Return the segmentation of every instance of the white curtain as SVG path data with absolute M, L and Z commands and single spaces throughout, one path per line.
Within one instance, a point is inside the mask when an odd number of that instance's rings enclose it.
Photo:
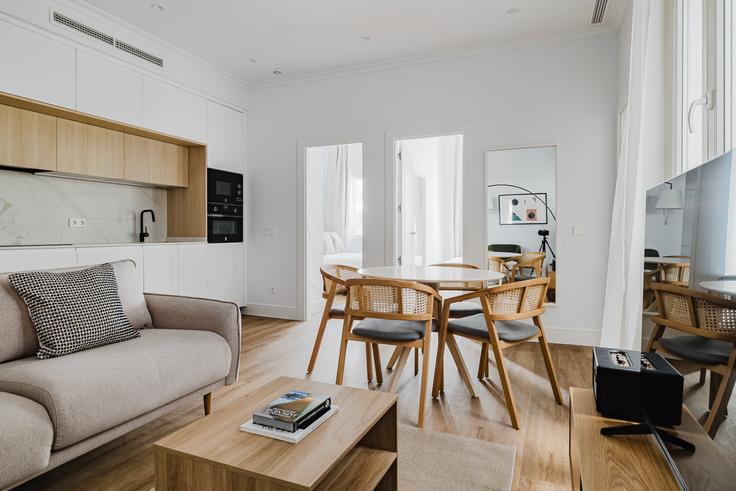
M 337 145 L 329 150 L 325 170 L 324 231 L 329 232 L 337 232 L 343 240 L 347 240 L 348 216 L 349 173 L 348 164 L 348 145 Z
M 648 0 L 637 0 L 632 3 L 632 22 L 629 64 L 628 101 L 619 117 L 620 131 L 620 154 L 618 160 L 610 239 L 606 293 L 602 325 L 601 346 L 628 349 L 641 349 L 643 263 L 646 186 L 663 173 L 662 134 L 661 87 L 657 87 L 661 77 L 662 8 Z
M 461 257 L 463 254 L 462 246 L 463 230 L 463 137 L 459 135 L 453 138 L 454 152 L 454 162 L 452 190 L 453 194 L 452 199 L 452 205 L 453 209 L 452 216 L 452 223 L 451 227 L 452 233 L 451 253 L 452 257 Z

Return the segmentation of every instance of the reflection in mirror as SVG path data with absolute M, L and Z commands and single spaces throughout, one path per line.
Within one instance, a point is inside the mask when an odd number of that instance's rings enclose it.
M 488 268 L 505 273 L 505 281 L 510 282 L 545 276 L 551 279 L 547 297 L 548 301 L 554 302 L 556 297 L 556 218 L 555 214 L 556 192 L 556 146 L 537 146 L 488 151 L 486 157 L 487 215 L 487 232 Z

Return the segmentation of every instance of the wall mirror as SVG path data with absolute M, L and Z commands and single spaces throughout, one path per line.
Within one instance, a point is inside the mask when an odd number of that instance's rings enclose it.
M 491 150 L 486 153 L 487 227 L 487 238 L 488 268 L 505 273 L 505 281 L 511 282 L 546 276 L 551 279 L 547 297 L 548 302 L 554 302 L 556 297 L 556 241 L 557 233 L 555 205 L 556 201 L 556 145 Z

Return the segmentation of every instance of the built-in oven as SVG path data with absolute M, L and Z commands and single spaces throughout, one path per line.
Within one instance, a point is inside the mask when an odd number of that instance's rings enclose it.
M 207 200 L 208 243 L 243 242 L 243 175 L 214 169 L 208 169 Z

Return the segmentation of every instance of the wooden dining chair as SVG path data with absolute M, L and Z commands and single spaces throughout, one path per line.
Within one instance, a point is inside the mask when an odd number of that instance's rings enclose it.
M 504 275 L 504 280 L 507 281 L 509 280 L 509 276 L 510 268 L 506 261 L 501 258 L 492 256 L 488 256 L 488 269 L 491 271 L 498 272 Z
M 358 269 L 347 265 L 328 264 L 321 266 L 320 270 L 323 281 L 323 291 L 322 295 L 326 300 L 322 316 L 308 365 L 307 369 L 307 373 L 311 373 L 314 369 L 328 321 L 332 319 L 344 319 L 344 305 L 335 305 L 334 301 L 337 294 L 342 294 L 346 293 L 345 282 L 349 279 L 363 277 L 358 273 Z M 369 356 L 368 347 L 366 351 L 366 356 Z M 371 378 L 371 374 L 369 373 L 369 382 Z M 370 364 L 369 360 L 366 364 Z
M 690 266 L 689 262 L 676 262 L 678 263 L 661 264 L 659 271 L 660 272 L 659 281 L 661 283 L 684 287 L 689 287 L 690 271 Z
M 556 403 L 562 404 L 562 398 L 555 370 L 545 336 L 541 316 L 544 312 L 544 303 L 550 279 L 545 277 L 525 281 L 505 284 L 447 299 L 444 304 L 440 324 L 440 333 L 433 385 L 432 396 L 437 397 L 444 388 L 444 346 L 447 346 L 472 397 L 477 397 L 455 337 L 460 336 L 492 347 L 512 425 L 516 429 L 520 428 L 519 418 L 503 354 L 504 350 L 514 345 L 534 339 L 538 340 Z M 476 298 L 480 298 L 484 313 L 460 319 L 450 319 L 449 314 L 453 302 L 467 301 Z M 530 318 L 533 324 L 522 321 Z
M 374 345 L 381 344 L 392 345 L 401 348 L 398 365 L 388 388 L 389 392 L 395 392 L 405 364 L 412 348 L 421 348 L 423 353 L 418 420 L 418 426 L 423 428 L 429 363 L 431 335 L 435 302 L 441 301 L 435 289 L 417 282 L 382 279 L 365 278 L 346 281 L 347 297 L 336 381 L 336 385 L 342 385 L 348 341 L 356 341 Z M 362 319 L 353 327 L 354 319 Z M 380 359 L 375 364 L 380 371 Z M 376 345 L 375 353 L 379 353 Z
M 518 281 L 524 281 L 533 278 L 540 278 L 542 275 L 542 267 L 545 257 L 545 253 L 541 252 L 525 252 L 517 259 L 510 272 L 509 276 L 511 282 Z
M 660 266 L 658 263 L 653 270 L 645 269 L 643 273 L 643 309 L 646 313 L 656 306 L 656 298 L 651 285 L 659 281 L 661 272 L 660 271 Z
M 647 351 L 659 350 L 689 361 L 711 372 L 710 410 L 703 426 L 705 431 L 713 438 L 725 416 L 727 406 L 731 396 L 736 378 L 736 301 L 726 299 L 699 291 L 670 284 L 656 283 L 652 285 L 659 307 L 659 314 L 652 319 L 654 326 L 653 333 L 646 347 Z M 667 328 L 685 333 L 685 335 L 673 337 L 662 337 Z

